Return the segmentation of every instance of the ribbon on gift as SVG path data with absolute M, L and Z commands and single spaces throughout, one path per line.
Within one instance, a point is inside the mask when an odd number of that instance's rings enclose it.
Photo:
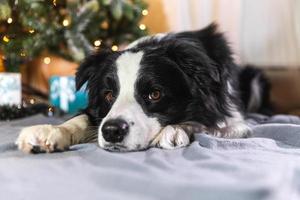
M 69 111 L 69 102 L 71 102 L 75 100 L 75 94 L 76 90 L 75 87 L 75 83 L 74 79 L 71 79 L 67 77 L 62 77 L 58 80 L 60 80 L 60 103 L 61 109 L 65 111 Z
M 59 99 L 59 106 L 63 111 L 68 112 L 69 110 L 69 103 L 75 100 L 75 94 L 76 90 L 75 87 L 75 83 L 74 79 L 70 77 L 63 76 L 61 77 L 54 77 L 52 80 L 50 87 L 50 95 L 52 100 L 55 99 Z
M 50 100 L 53 105 L 57 107 L 58 107 L 64 111 L 69 113 L 73 113 L 79 110 L 80 109 L 85 108 L 87 103 L 87 95 L 84 88 L 83 88 L 77 92 L 76 93 L 75 78 L 72 76 L 52 76 L 50 80 Z

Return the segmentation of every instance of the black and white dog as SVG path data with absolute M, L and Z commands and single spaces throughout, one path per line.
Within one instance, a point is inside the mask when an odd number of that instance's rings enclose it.
M 245 122 L 242 114 L 243 106 L 240 102 L 238 75 L 238 69 L 233 61 L 231 52 L 222 34 L 217 31 L 215 25 L 211 25 L 199 31 L 164 34 L 144 37 L 130 44 L 127 49 L 119 52 L 103 51 L 89 57 L 81 64 L 76 75 L 77 89 L 87 82 L 89 101 L 87 109 L 79 115 L 58 126 L 48 125 L 41 125 L 29 127 L 22 130 L 16 142 L 19 148 L 26 152 L 50 152 L 67 149 L 71 145 L 92 141 L 97 135 L 99 147 L 112 151 L 133 151 L 146 149 L 152 146 L 157 146 L 167 149 L 172 149 L 185 146 L 191 142 L 193 133 L 204 132 L 220 137 L 235 138 L 248 137 L 251 131 Z

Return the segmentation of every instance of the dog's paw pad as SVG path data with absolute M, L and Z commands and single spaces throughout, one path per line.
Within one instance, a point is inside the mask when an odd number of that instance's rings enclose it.
M 180 128 L 171 126 L 166 126 L 162 131 L 160 134 L 161 134 L 160 138 L 158 142 L 158 147 L 165 149 L 173 149 L 180 148 L 186 146 L 190 143 L 190 140 L 188 136 L 185 131 Z

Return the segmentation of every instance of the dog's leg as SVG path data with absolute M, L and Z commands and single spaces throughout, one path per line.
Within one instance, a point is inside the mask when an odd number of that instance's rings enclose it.
M 28 127 L 22 129 L 20 134 L 16 141 L 19 149 L 25 152 L 31 153 L 62 151 L 66 149 L 70 146 L 76 144 L 82 143 L 93 131 L 89 129 L 89 123 L 88 116 L 83 114 L 75 117 L 71 119 L 60 125 L 55 126 L 53 125 L 39 125 Z

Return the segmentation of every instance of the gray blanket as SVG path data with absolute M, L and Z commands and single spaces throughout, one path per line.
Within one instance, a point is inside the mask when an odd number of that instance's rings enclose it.
M 248 121 L 254 129 L 254 134 L 252 138 L 244 139 L 226 139 L 216 138 L 203 134 L 196 134 L 196 140 L 188 147 L 175 150 L 165 150 L 154 148 L 142 152 L 120 153 L 111 153 L 98 148 L 96 144 L 83 144 L 73 146 L 70 151 L 63 153 L 28 155 L 18 151 L 13 143 L 20 129 L 26 125 L 45 123 L 59 123 L 59 120 L 38 116 L 8 123 L 0 123 L 0 200 L 35 200 L 39 199 L 46 200 L 65 199 L 80 200 L 99 200 L 128 199 L 132 200 L 151 199 L 218 199 L 243 200 L 252 199 L 283 200 L 300 199 L 300 121 L 298 117 L 288 116 L 277 116 L 270 118 L 258 115 L 251 115 Z

